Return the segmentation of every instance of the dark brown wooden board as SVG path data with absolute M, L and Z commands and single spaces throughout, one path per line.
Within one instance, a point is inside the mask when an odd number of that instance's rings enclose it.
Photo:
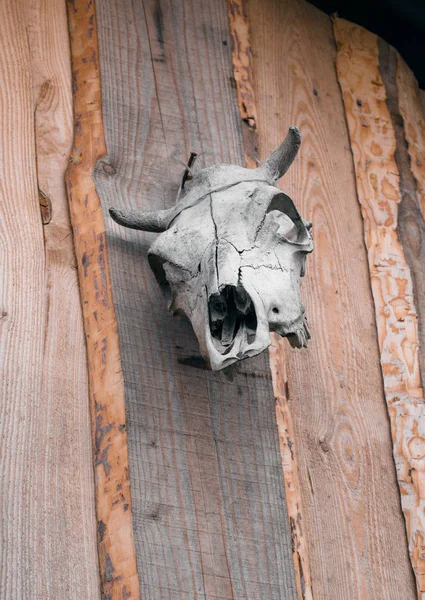
M 222 0 L 208 2 L 108 0 L 97 4 L 104 121 L 108 157 L 98 164 L 95 176 L 105 215 L 114 301 L 116 308 L 125 385 L 134 529 L 142 598 L 147 599 L 294 599 L 296 595 L 283 479 L 276 424 L 272 383 L 267 354 L 240 365 L 232 381 L 203 369 L 194 335 L 185 320 L 169 315 L 147 262 L 147 250 L 155 236 L 118 228 L 107 215 L 108 206 L 160 209 L 172 205 L 184 166 L 190 151 L 207 152 L 199 160 L 199 167 L 225 161 L 244 165 L 242 138 L 234 84 L 226 3 Z

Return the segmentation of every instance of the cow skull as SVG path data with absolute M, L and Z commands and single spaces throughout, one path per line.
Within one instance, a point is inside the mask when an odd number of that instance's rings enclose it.
M 305 268 L 306 254 L 312 251 L 311 224 L 302 220 L 290 198 L 274 186 L 293 162 L 301 142 L 299 130 L 292 126 L 285 140 L 260 168 L 252 169 L 231 165 L 217 165 L 202 170 L 194 176 L 174 208 L 152 212 L 110 209 L 111 216 L 119 224 L 130 228 L 161 233 L 149 250 L 148 257 L 150 265 L 167 301 L 169 309 L 176 313 L 183 313 L 189 318 L 199 341 L 201 353 L 213 370 L 220 370 L 239 360 L 259 354 L 270 345 L 270 330 L 288 339 L 293 347 L 306 347 L 310 334 L 300 297 L 299 284 Z

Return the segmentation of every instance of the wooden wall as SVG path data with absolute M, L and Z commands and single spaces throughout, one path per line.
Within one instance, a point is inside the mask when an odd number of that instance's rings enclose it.
M 73 133 L 70 60 L 65 4 L 54 0 L 18 2 L 0 2 L 0 416 L 0 530 L 0 597 L 6 599 L 96 599 L 100 597 L 96 541 L 94 494 L 86 357 L 76 266 L 63 174 L 69 161 Z
M 0 276 L 1 577 L 0 598 L 183 599 L 425 600 L 424 562 L 425 437 L 423 407 L 425 284 L 424 270 L 425 152 L 424 94 L 397 52 L 365 29 L 338 19 L 332 20 L 303 0 L 107 0 L 103 2 L 35 0 L 0 7 Z M 233 378 L 205 370 L 192 330 L 185 320 L 169 315 L 147 263 L 146 251 L 156 236 L 117 228 L 108 215 L 108 207 L 162 208 L 172 206 L 185 161 L 191 151 L 202 153 L 198 167 L 221 162 L 253 166 L 279 144 L 291 123 L 301 128 L 303 143 L 298 158 L 281 184 L 305 217 L 313 221 L 315 247 L 301 288 L 313 334 L 308 350 L 291 350 L 286 341 L 275 338 L 270 352 L 240 364 Z

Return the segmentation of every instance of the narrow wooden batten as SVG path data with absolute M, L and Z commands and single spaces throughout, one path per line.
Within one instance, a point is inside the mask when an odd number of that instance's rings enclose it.
M 78 269 L 87 347 L 94 458 L 97 523 L 100 572 L 103 597 L 112 600 L 140 597 L 133 535 L 123 378 L 121 370 L 116 318 L 112 298 L 104 222 L 100 203 L 92 177 L 92 170 L 98 158 L 106 153 L 101 108 L 101 87 L 94 1 L 85 3 L 81 0 L 69 0 L 67 4 L 72 58 L 72 86 L 74 106 L 74 138 L 70 164 L 66 174 L 66 182 Z
M 399 84 L 409 76 L 408 69 L 394 50 L 375 35 L 360 27 L 339 18 L 334 18 L 334 30 L 337 47 L 337 74 L 343 96 L 356 177 L 358 198 L 364 223 L 364 236 L 368 254 L 371 286 L 375 306 L 376 322 L 385 395 L 391 427 L 394 457 L 403 513 L 405 517 L 410 556 L 415 574 L 419 600 L 425 600 L 425 520 L 424 516 L 425 488 L 425 451 L 424 447 L 425 419 L 423 391 L 421 381 L 420 313 L 416 305 L 423 278 L 423 258 L 411 233 L 406 234 L 406 227 L 423 228 L 420 191 L 423 187 L 423 171 L 415 153 L 424 145 L 424 120 L 419 103 L 418 92 L 410 79 L 410 87 Z M 405 96 L 417 98 L 416 105 L 407 103 Z

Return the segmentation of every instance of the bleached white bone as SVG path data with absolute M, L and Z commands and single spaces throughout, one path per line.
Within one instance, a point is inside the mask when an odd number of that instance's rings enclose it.
M 290 198 L 274 186 L 292 164 L 301 143 L 299 129 L 291 127 L 285 140 L 260 167 L 252 170 L 233 165 L 217 165 L 202 170 L 186 185 L 177 204 L 168 210 L 146 212 L 110 209 L 111 218 L 125 227 L 162 233 L 151 246 L 148 255 L 151 267 L 172 311 L 184 313 L 190 320 L 199 342 L 201 353 L 213 370 L 219 370 L 237 361 L 260 353 L 270 345 L 270 330 L 286 337 L 294 347 L 306 347 L 310 334 L 300 297 L 299 284 L 304 272 L 306 254 L 312 251 L 311 223 L 303 221 Z

